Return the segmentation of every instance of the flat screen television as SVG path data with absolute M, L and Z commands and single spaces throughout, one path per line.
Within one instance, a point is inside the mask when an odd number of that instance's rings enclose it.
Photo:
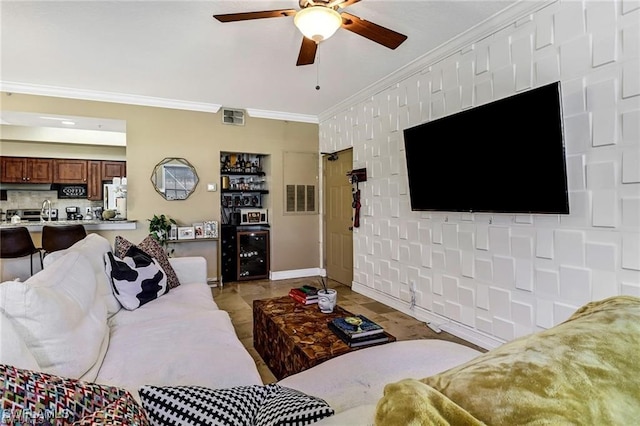
M 486 212 L 537 214 L 569 214 L 569 206 L 562 118 L 561 86 L 556 82 L 403 130 L 411 207 L 415 211 Z

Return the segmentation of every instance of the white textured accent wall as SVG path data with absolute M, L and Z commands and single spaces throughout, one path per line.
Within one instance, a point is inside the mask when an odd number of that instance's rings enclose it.
M 487 348 L 561 322 L 585 302 L 621 294 L 640 296 L 640 2 L 627 0 L 585 1 L 570 0 L 551 3 L 516 19 L 473 30 L 479 38 L 469 40 L 462 37 L 427 55 L 417 64 L 359 95 L 320 118 L 320 150 L 325 153 L 353 147 L 354 168 L 367 167 L 368 181 L 360 186 L 362 193 L 361 228 L 354 230 L 354 270 L 353 289 Z M 410 208 L 402 129 L 556 81 L 561 81 L 571 215 L 532 215 L 413 212 Z M 416 286 L 416 307 L 410 307 L 411 282 Z M 484 129 L 477 129 L 479 139 Z

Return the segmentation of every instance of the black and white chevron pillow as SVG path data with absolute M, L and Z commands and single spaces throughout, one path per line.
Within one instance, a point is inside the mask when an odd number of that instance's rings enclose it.
M 275 384 L 271 384 L 264 386 L 269 389 L 269 394 L 257 414 L 253 424 L 256 426 L 299 426 L 308 425 L 330 416 L 334 415 L 334 410 L 322 399 L 314 396 L 308 395 L 302 392 Z
M 148 417 L 152 424 L 157 426 L 208 425 L 233 426 L 252 425 L 257 412 L 269 392 L 264 386 L 258 385 L 241 386 L 223 389 L 212 389 L 196 386 L 170 386 L 160 387 L 147 385 L 140 388 L 139 393 L 143 407 L 146 411 Z
M 113 291 L 116 298 L 125 309 L 133 310 L 167 293 L 169 289 L 166 275 L 156 260 L 137 247 L 133 246 L 122 259 L 117 258 L 110 252 L 105 253 L 105 271 L 112 284 Z
M 334 414 L 334 410 L 323 400 L 277 384 L 241 386 L 223 389 L 212 389 L 196 386 L 177 386 L 171 387 L 143 386 L 139 391 L 142 403 L 152 424 L 159 426 L 181 425 L 250 426 L 301 426 L 313 423 Z

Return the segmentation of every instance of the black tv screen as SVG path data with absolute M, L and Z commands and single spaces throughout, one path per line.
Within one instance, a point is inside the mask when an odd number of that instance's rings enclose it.
M 427 211 L 569 214 L 569 207 L 562 119 L 561 91 L 559 82 L 537 88 L 403 130 L 404 136 L 411 206 L 412 210 Z

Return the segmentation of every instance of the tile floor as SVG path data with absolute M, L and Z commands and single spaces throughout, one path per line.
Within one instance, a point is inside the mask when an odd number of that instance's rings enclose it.
M 266 280 L 226 283 L 222 289 L 218 287 L 212 288 L 214 298 L 219 308 L 228 311 L 233 324 L 240 339 L 255 360 L 264 383 L 271 383 L 277 381 L 253 347 L 253 327 L 252 308 L 253 300 L 277 297 L 287 295 L 290 288 L 310 284 L 317 287 L 321 286 L 319 278 L 305 278 L 274 281 Z M 348 286 L 329 280 L 327 284 L 329 288 L 335 288 L 338 293 L 338 304 L 350 312 L 362 314 L 381 325 L 399 340 L 422 339 L 443 339 L 463 344 L 484 352 L 486 350 L 445 332 L 435 333 L 423 323 L 405 314 L 353 291 Z

